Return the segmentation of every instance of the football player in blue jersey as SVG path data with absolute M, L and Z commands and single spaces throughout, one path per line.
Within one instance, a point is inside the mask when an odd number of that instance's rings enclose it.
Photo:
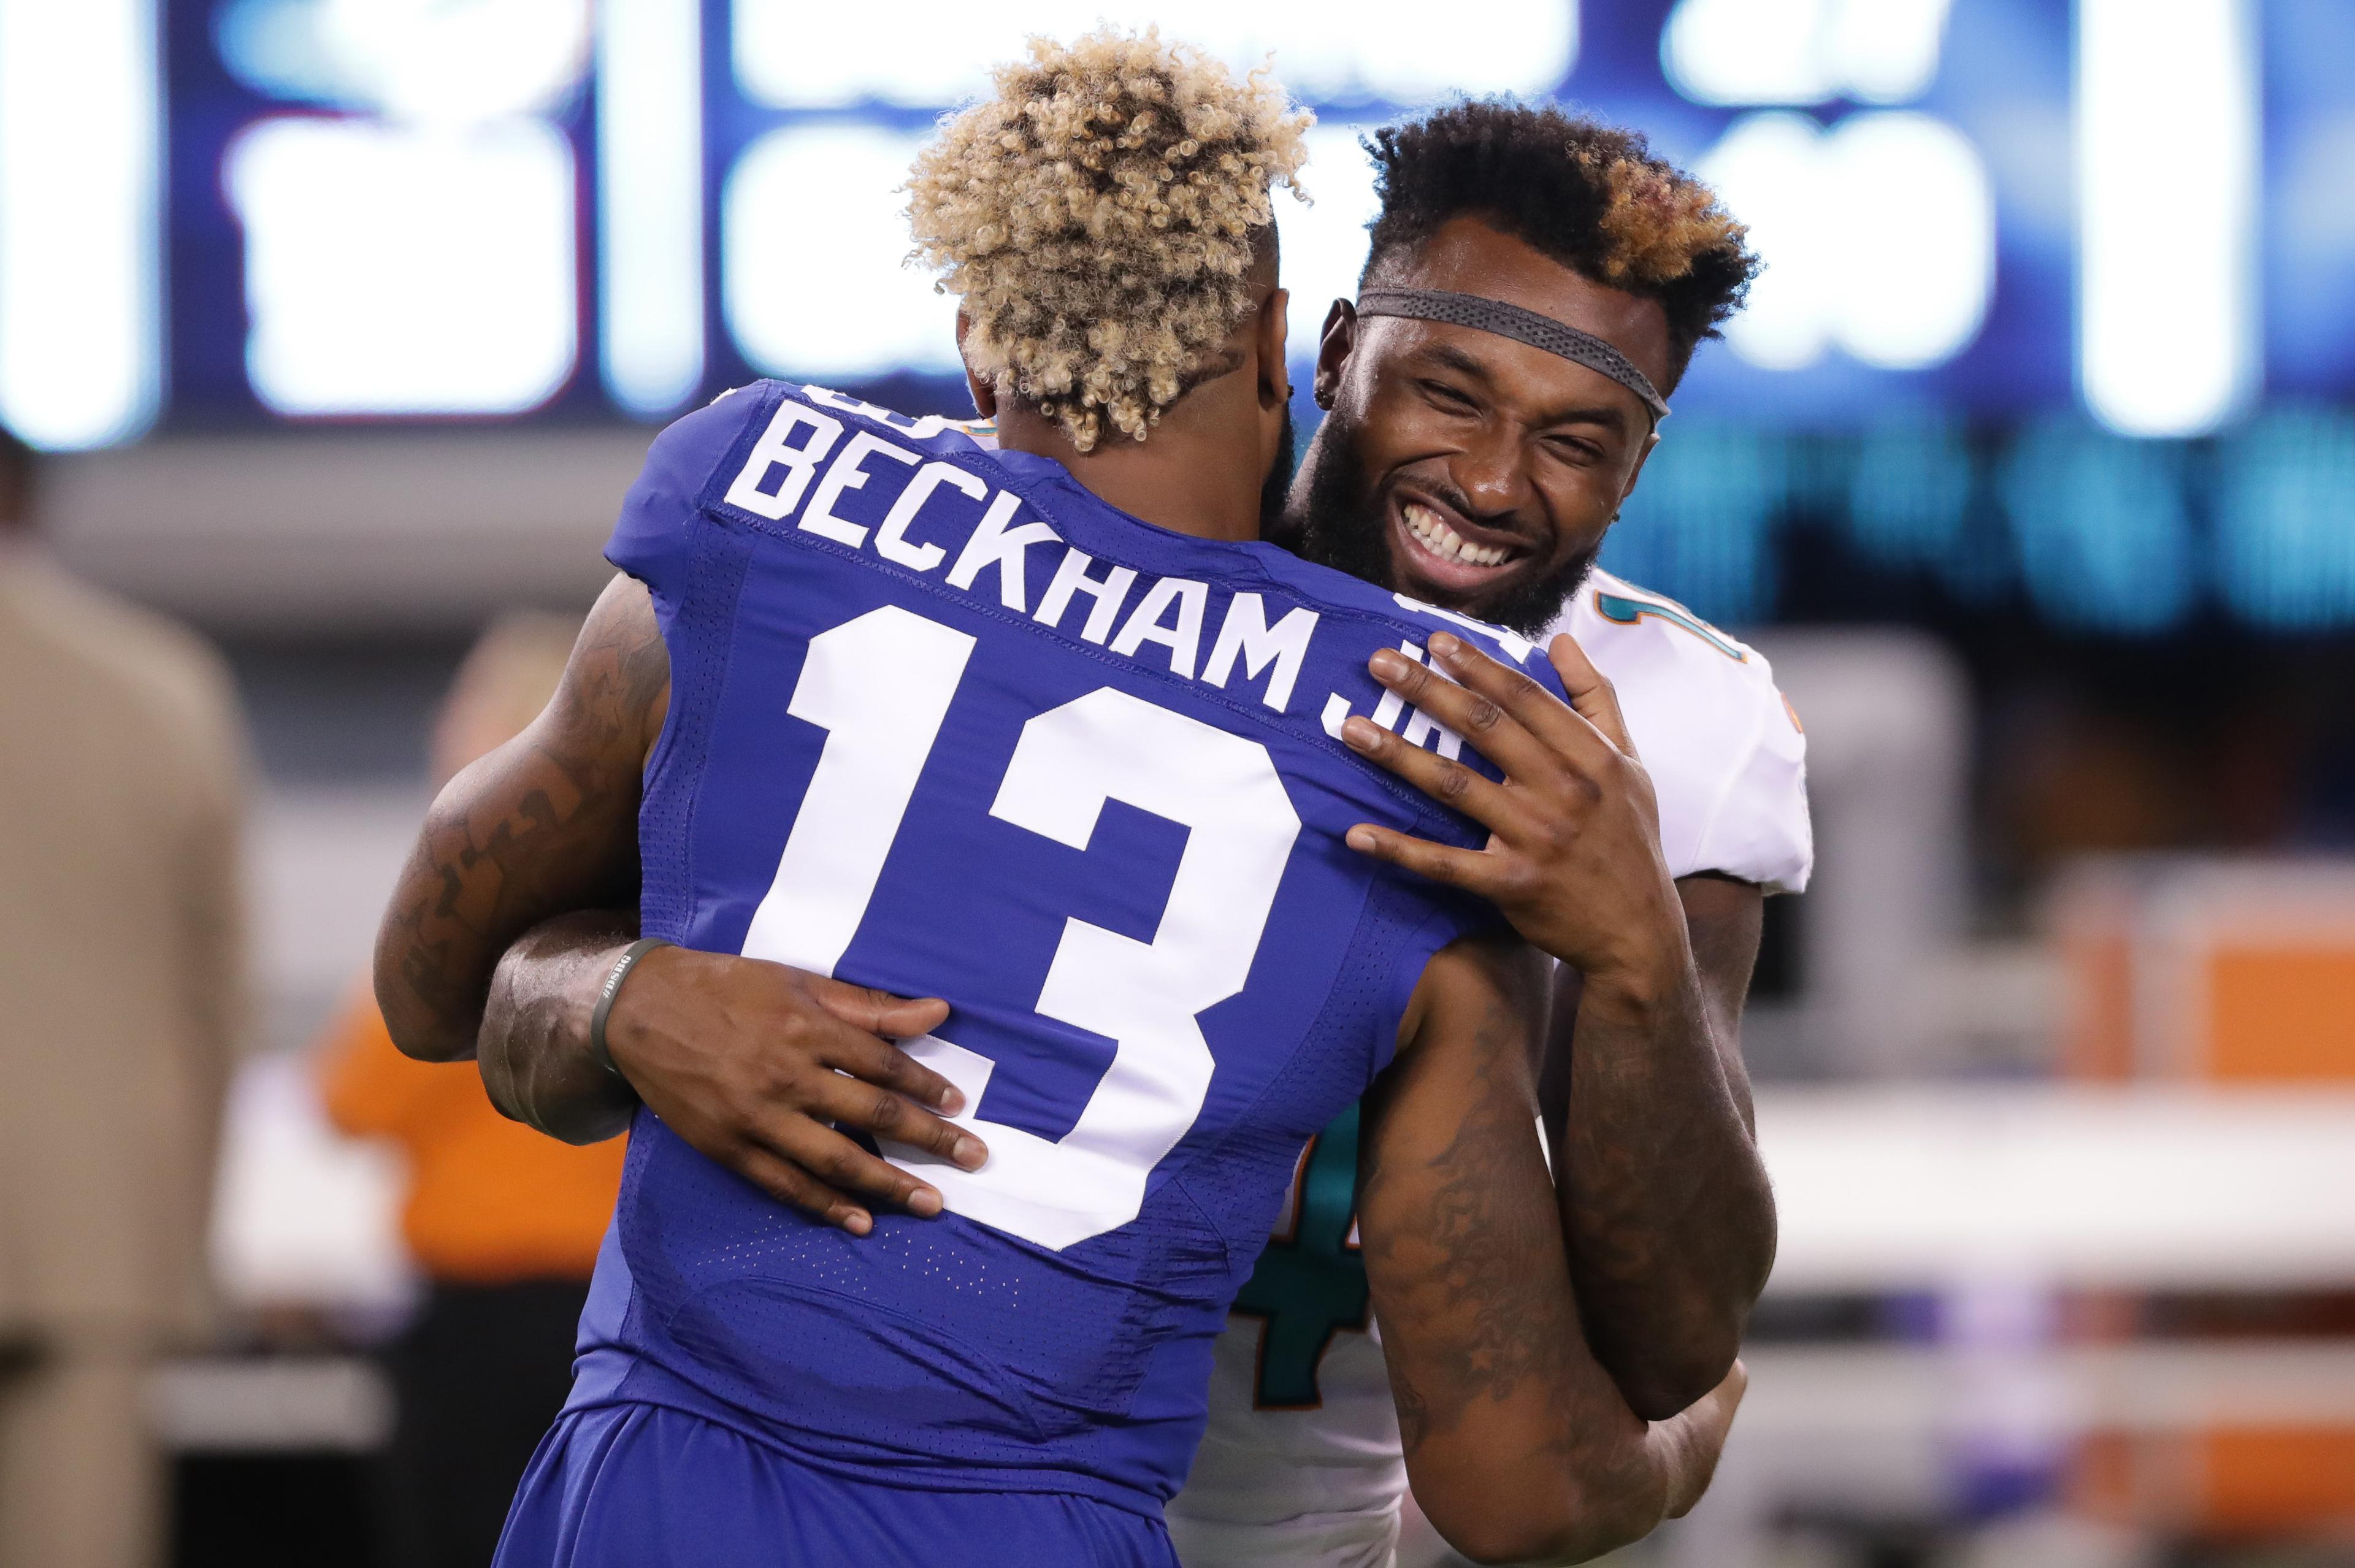
M 1489 327 L 1387 315 L 1337 306 L 1328 324 L 1316 391 L 1331 409 L 1272 534 L 1316 559 L 1450 609 L 1572 635 L 1553 654 L 1584 718 L 1643 760 L 1624 769 L 1564 715 L 1536 707 L 1508 769 L 1528 790 L 1516 812 L 1475 789 L 1463 802 L 1517 856 L 1442 857 L 1432 865 L 1499 898 L 1524 933 L 1562 961 L 1545 1081 L 1571 1256 L 1589 1338 L 1634 1409 L 1663 1420 L 1723 1378 L 1773 1245 L 1773 1213 L 1750 1136 L 1739 1028 L 1766 892 L 1803 888 L 1813 862 L 1801 734 L 1762 656 L 1662 598 L 1592 567 L 1634 474 L 1595 457 L 1589 431 L 1622 389 L 1585 361 Z M 1581 326 L 1670 391 L 1695 348 L 1736 304 L 1753 265 L 1738 227 L 1700 186 L 1624 132 L 1546 107 L 1467 102 L 1384 132 L 1369 292 L 1447 288 Z M 1378 1564 L 1399 1535 L 1403 1448 L 1355 1234 L 1350 1123 L 1304 1156 L 1295 1193 L 1219 1349 L 1209 1424 L 1196 1467 L 1168 1517 L 1188 1562 Z M 921 1010 L 765 964 L 665 957 L 636 979 L 614 1025 L 634 1076 L 689 1116 L 705 1152 L 855 1227 L 871 1204 L 931 1200 L 911 1177 L 835 1163 L 786 1170 L 778 1153 L 805 1137 L 849 1147 L 801 1109 L 850 1104 L 849 1125 L 931 1118 L 809 1066 L 852 1049 L 828 1042 L 848 1025 L 919 1027 Z M 585 1052 L 581 1001 L 635 929 L 627 920 L 535 933 L 502 969 L 493 1034 L 560 1059 Z M 1444 791 L 1453 776 L 1437 759 L 1358 725 L 1378 760 Z M 1641 1532 L 1656 1515 L 1641 1488 L 1598 1499 L 1597 1539 Z M 1721 1434 L 1729 1389 L 1684 1429 Z M 1501 674 L 1469 647 L 1456 656 L 1476 685 Z M 1377 834 L 1377 851 L 1421 854 Z M 882 1040 L 854 1043 L 889 1065 Z
M 1356 1100 L 1364 1259 L 1418 1492 L 1444 1534 L 1486 1561 L 1588 1555 L 1695 1496 L 1723 1426 L 1725 1401 L 1647 1428 L 1587 1349 L 1532 1115 L 1540 980 L 1491 905 L 1388 865 L 1384 844 L 1478 849 L 1482 830 L 1365 762 L 1369 727 L 1430 748 L 1506 802 L 1528 793 L 1433 715 L 1445 707 L 1509 752 L 1574 715 L 1526 641 L 1257 544 L 1262 489 L 1288 433 L 1269 190 L 1299 163 L 1301 122 L 1263 78 L 1240 86 L 1192 52 L 1103 33 L 1000 72 L 997 96 L 952 121 L 911 184 L 919 240 L 960 299 L 964 355 L 1000 443 L 815 389 L 770 382 L 727 397 L 659 437 L 608 549 L 626 575 L 600 601 L 559 699 L 527 735 L 452 783 L 396 892 L 379 944 L 378 991 L 397 1039 L 416 1055 L 464 1056 L 499 955 L 550 917 L 635 898 L 641 936 L 603 970 L 582 1032 L 564 1002 L 483 1031 L 485 1077 L 503 1107 L 570 1137 L 633 1128 L 630 1170 L 583 1328 L 574 1396 L 517 1497 L 502 1563 L 914 1562 L 945 1552 L 1040 1564 L 1173 1561 L 1160 1518 L 1201 1430 L 1211 1341 L 1281 1207 L 1303 1142 Z M 706 1096 L 605 1029 L 633 967 L 653 951 L 685 972 L 733 954 L 878 989 L 859 1021 L 907 1041 L 897 1058 L 853 1029 L 828 1036 L 814 1060 L 865 1077 L 832 1100 L 780 1083 L 798 1111 L 876 1132 L 878 1149 L 704 1149 Z M 1598 464 L 1629 480 L 1649 444 L 1649 382 L 1623 362 L 1614 418 L 1591 421 Z M 916 1217 L 797 1209 L 795 1165 L 842 1186 L 885 1189 Z M 1486 695 L 1400 694 L 1427 656 L 1468 671 Z M 1596 729 L 1587 766 L 1633 766 Z

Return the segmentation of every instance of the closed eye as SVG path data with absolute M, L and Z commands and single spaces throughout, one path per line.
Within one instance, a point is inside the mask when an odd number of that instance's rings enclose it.
M 1476 416 L 1482 411 L 1480 404 L 1460 389 L 1435 380 L 1423 379 L 1418 381 L 1418 388 L 1433 404 L 1448 411 Z
M 1552 454 L 1565 462 L 1584 464 L 1602 461 L 1604 452 L 1597 444 L 1585 439 L 1557 432 L 1549 434 L 1542 438 L 1546 447 Z

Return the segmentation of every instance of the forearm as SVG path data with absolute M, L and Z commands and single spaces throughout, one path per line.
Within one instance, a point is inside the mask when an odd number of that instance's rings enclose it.
M 1668 1506 L 1667 1478 L 1638 1420 L 1586 1345 L 1552 1190 L 1531 1122 L 1535 1105 L 1524 1021 L 1541 1010 L 1539 980 L 1521 987 L 1468 944 L 1434 959 L 1417 998 L 1431 997 L 1429 1019 L 1363 1103 L 1359 1154 L 1362 1252 L 1399 1414 L 1409 1474 L 1428 1517 L 1457 1550 L 1480 1562 L 1580 1561 L 1643 1534 Z
M 597 1061 L 590 1044 L 591 1023 L 601 985 L 624 946 L 637 936 L 637 920 L 625 912 L 590 912 L 550 919 L 524 934 L 499 961 L 493 978 L 476 1049 L 485 1087 L 494 1104 L 507 1116 L 570 1144 L 590 1144 L 624 1132 L 638 1102 L 634 1093 Z
M 1569 1081 L 1569 1116 L 1557 1150 L 1557 1193 L 1584 1325 L 1594 1349 L 1638 1414 L 1658 1421 L 1686 1407 L 1722 1379 L 1738 1352 L 1742 1327 L 1772 1265 L 1775 1233 L 1772 1192 L 1752 1134 L 1747 1083 L 1727 1064 L 1739 1057 L 1719 1040 L 1689 949 L 1681 941 L 1652 976 L 1629 984 L 1606 976 L 1590 977 L 1578 993 Z

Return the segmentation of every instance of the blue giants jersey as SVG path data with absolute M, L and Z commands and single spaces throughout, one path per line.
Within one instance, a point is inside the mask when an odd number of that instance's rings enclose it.
M 697 948 L 774 960 L 954 1007 L 946 1025 L 911 1049 L 962 1087 L 991 1161 L 971 1175 L 886 1144 L 882 1152 L 939 1186 L 951 1211 L 931 1221 L 882 1214 L 865 1240 L 811 1221 L 708 1161 L 643 1112 L 588 1317 L 574 1405 L 632 1400 L 686 1406 L 827 1466 L 915 1486 L 1076 1492 L 1151 1514 L 1182 1480 L 1203 1421 L 1211 1341 L 1269 1233 L 1300 1149 L 1386 1065 L 1402 1009 L 1430 955 L 1495 912 L 1349 851 L 1342 835 L 1362 820 L 1465 845 L 1475 829 L 1352 754 L 1334 733 L 1352 710 L 1449 752 L 1460 742 L 1373 683 L 1367 657 L 1451 624 L 1553 680 L 1527 644 L 1256 545 L 1204 541 L 1149 527 L 1097 501 L 1049 459 L 986 450 L 943 420 L 911 420 L 819 389 L 769 383 L 730 395 L 658 438 L 608 552 L 651 590 L 672 660 L 672 700 L 642 808 L 644 930 Z

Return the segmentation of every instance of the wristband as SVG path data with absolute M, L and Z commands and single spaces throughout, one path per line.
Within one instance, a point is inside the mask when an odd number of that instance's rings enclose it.
M 602 983 L 590 1022 L 589 1041 L 591 1057 L 609 1075 L 626 1083 L 626 1078 L 611 1057 L 606 1032 L 611 1013 L 623 985 L 640 960 L 655 949 L 677 945 L 663 938 L 642 938 L 631 944 L 614 963 Z

